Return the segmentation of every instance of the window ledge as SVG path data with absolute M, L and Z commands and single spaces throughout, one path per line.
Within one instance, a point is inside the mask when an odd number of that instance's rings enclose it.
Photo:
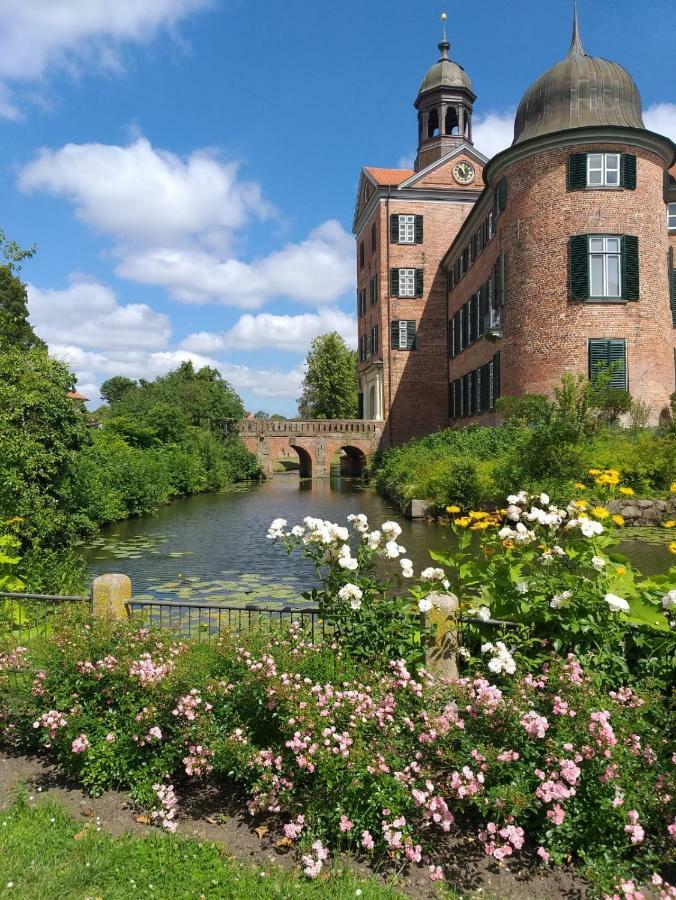
M 638 302 L 636 301 L 631 301 L 625 298 L 614 298 L 592 297 L 579 300 L 575 300 L 571 301 L 586 304 L 618 305 L 624 305 L 633 302 Z

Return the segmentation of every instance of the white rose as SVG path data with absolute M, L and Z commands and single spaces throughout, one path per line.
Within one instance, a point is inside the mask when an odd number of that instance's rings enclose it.
M 499 657 L 495 656 L 488 663 L 488 669 L 494 673 L 499 674 L 502 670 L 502 662 Z
M 629 605 L 626 600 L 611 593 L 607 593 L 604 597 L 605 602 L 607 603 L 612 611 L 618 611 L 629 612 Z
M 427 598 L 422 598 L 418 603 L 418 607 L 419 611 L 424 613 L 428 612 L 432 609 L 433 605 L 431 601 Z
M 567 602 L 572 596 L 572 591 L 565 591 L 555 595 L 552 599 L 550 603 L 550 607 L 556 609 L 560 608 L 569 604 Z
M 389 521 L 381 524 L 381 532 L 390 540 L 395 540 L 401 535 L 402 531 L 401 527 L 395 522 Z
M 485 606 L 481 606 L 477 611 L 477 616 L 480 620 L 484 621 L 488 621 L 491 617 L 491 611 L 489 607 Z
M 527 581 L 523 580 L 517 582 L 516 587 L 517 592 L 521 594 L 526 594 L 529 590 L 529 586 Z
M 344 557 L 339 558 L 338 563 L 340 567 L 349 571 L 355 571 L 358 567 L 358 563 L 357 559 L 350 557 Z
M 662 597 L 662 601 L 661 601 L 663 609 L 670 609 L 676 607 L 676 589 L 672 589 Z
M 550 497 L 544 492 L 540 494 L 540 502 L 541 502 L 543 506 L 548 506 L 550 502 Z
M 444 573 L 441 568 L 428 567 L 424 569 L 421 573 L 420 577 L 422 581 L 434 581 L 443 579 Z
M 361 600 L 356 598 L 353 598 L 350 602 L 351 609 L 355 611 L 358 610 L 361 606 Z
M 395 559 L 399 557 L 402 552 L 405 552 L 403 548 L 398 545 L 395 540 L 391 540 L 386 543 L 385 548 L 385 553 L 387 557 L 391 559 Z
M 591 563 L 594 569 L 601 572 L 605 568 L 606 564 L 605 560 L 603 558 L 596 556 L 592 556 Z

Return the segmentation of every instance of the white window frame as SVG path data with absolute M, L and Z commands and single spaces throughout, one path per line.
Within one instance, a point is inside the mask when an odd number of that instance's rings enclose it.
M 399 297 L 414 298 L 416 293 L 415 290 L 415 268 L 399 268 Z
M 620 299 L 622 295 L 622 237 L 610 235 L 591 235 L 588 240 L 589 280 L 590 298 Z M 602 269 L 602 293 L 593 291 L 592 281 L 593 275 L 592 259 L 602 257 L 603 262 Z M 618 293 L 609 294 L 609 262 L 611 258 L 617 258 L 618 264 Z M 603 241 L 602 249 L 592 250 L 592 241 Z M 609 241 L 617 242 L 617 250 L 610 248 Z
M 672 202 L 667 204 L 667 228 L 670 230 L 676 230 L 676 202 Z
M 398 335 L 398 348 L 404 350 L 408 349 L 408 320 L 399 320 L 398 325 L 399 332 Z
M 415 215 L 403 214 L 399 214 L 398 223 L 398 232 L 399 238 L 398 242 L 401 244 L 415 244 Z
M 588 188 L 619 188 L 621 185 L 621 154 L 617 153 L 587 153 L 587 176 L 586 180 Z M 609 181 L 609 178 L 612 174 L 616 175 L 617 181 Z M 592 173 L 599 176 L 599 180 L 592 181 Z M 594 159 L 595 164 L 591 165 Z

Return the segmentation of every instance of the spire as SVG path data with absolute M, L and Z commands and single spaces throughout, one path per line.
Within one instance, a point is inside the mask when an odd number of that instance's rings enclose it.
M 446 23 L 447 15 L 445 12 L 441 14 L 442 28 L 442 39 L 438 46 L 438 47 L 441 52 L 440 60 L 449 59 L 450 44 L 447 38 L 446 31 Z
M 572 38 L 568 56 L 585 56 L 587 55 L 581 41 L 576 0 L 573 0 L 574 9 L 573 26 Z

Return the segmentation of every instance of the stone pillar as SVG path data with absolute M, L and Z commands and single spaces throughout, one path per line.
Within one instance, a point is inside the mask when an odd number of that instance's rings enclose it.
M 457 650 L 458 646 L 457 615 L 459 604 L 458 598 L 453 594 L 432 593 L 428 597 L 434 605 L 427 616 L 429 622 L 434 628 L 434 633 L 430 640 L 427 653 L 427 666 L 430 672 L 438 677 L 453 680 L 458 678 Z
M 126 620 L 129 616 L 128 602 L 131 600 L 132 592 L 131 582 L 128 576 L 121 574 L 107 574 L 95 578 L 92 585 L 92 607 L 94 617 L 99 618 L 118 620 Z

